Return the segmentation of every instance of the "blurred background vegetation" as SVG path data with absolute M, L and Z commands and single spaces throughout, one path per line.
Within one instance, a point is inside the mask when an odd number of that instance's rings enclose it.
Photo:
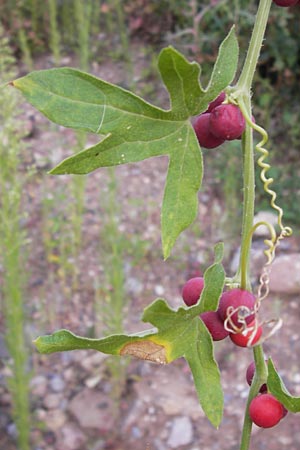
M 1 282 L 1 302 L 0 337 L 4 334 L 7 350 L 9 386 L 12 394 L 12 414 L 18 430 L 17 436 L 19 448 L 25 450 L 29 448 L 28 424 L 30 412 L 28 400 L 30 375 L 34 376 L 35 364 L 26 349 L 28 339 L 50 327 L 54 328 L 66 324 L 61 318 L 69 307 L 81 314 L 76 293 L 86 290 L 93 299 L 93 321 L 82 331 L 90 335 L 122 332 L 127 308 L 125 282 L 128 265 L 146 264 L 147 243 L 135 235 L 128 236 L 122 231 L 123 211 L 119 201 L 118 180 L 113 170 L 107 171 L 107 194 L 98 212 L 104 218 L 97 245 L 99 267 L 106 266 L 91 288 L 81 284 L 79 265 L 82 248 L 83 215 L 85 211 L 86 177 L 73 177 L 67 188 L 59 183 L 54 187 L 47 178 L 46 170 L 52 162 L 46 158 L 42 170 L 29 162 L 31 158 L 22 156 L 26 151 L 31 130 L 22 131 L 23 107 L 13 91 L 0 90 L 0 153 L 7 163 L 1 167 L 0 176 L 3 193 L 0 202 L 2 213 L 0 272 Z M 120 85 L 131 89 L 156 105 L 167 107 L 167 97 L 161 94 L 161 85 L 156 66 L 157 55 L 163 46 L 172 45 L 201 64 L 204 84 L 216 57 L 218 45 L 235 22 L 240 46 L 240 65 L 245 57 L 258 0 L 172 0 L 168 1 L 134 0 L 46 0 L 0 0 L 0 84 L 35 69 L 69 65 L 97 74 L 97 68 L 110 62 L 109 69 L 121 72 Z M 274 185 L 278 195 L 278 203 L 284 207 L 287 220 L 299 229 L 300 171 L 299 165 L 300 131 L 299 123 L 300 111 L 300 41 L 299 37 L 300 5 L 293 8 L 272 8 L 268 30 L 253 88 L 254 115 L 258 124 L 262 124 L 269 132 L 270 163 L 275 167 L 269 172 L 276 180 Z M 241 202 L 241 169 L 238 164 L 240 147 L 237 141 L 225 146 L 216 159 L 214 152 L 205 150 L 207 176 L 204 191 L 221 202 L 230 222 Z M 42 229 L 38 239 L 45 255 L 44 272 L 48 276 L 41 283 L 38 304 L 27 303 L 26 282 L 31 270 L 30 228 L 34 227 L 34 217 L 29 219 L 27 209 L 34 184 L 39 186 Z M 111 394 L 117 405 L 125 383 L 126 365 L 115 360 L 107 365 L 111 377 L 116 379 Z M 68 306 L 58 305 L 59 300 L 47 299 L 47 291 L 54 287 L 69 300 Z M 73 139 L 73 150 L 77 151 L 86 145 L 87 136 L 78 132 Z M 268 205 L 257 177 L 258 209 L 267 209 Z M 27 330 L 28 316 L 36 314 L 41 320 L 38 330 Z M 132 198 L 133 208 L 144 200 Z M 28 276 L 24 277 L 20 267 L 28 267 Z M 58 132 L 50 123 L 47 132 Z M 140 66 L 137 55 L 142 55 L 144 63 Z M 22 351 L 15 351 L 16 338 Z M 199 237 L 198 228 L 192 228 L 192 233 Z M 11 253 L 12 242 L 16 243 Z

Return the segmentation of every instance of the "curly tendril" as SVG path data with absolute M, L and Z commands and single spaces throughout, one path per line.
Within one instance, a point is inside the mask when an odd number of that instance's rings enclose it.
M 279 234 L 277 234 L 273 225 L 263 221 L 256 223 L 251 229 L 249 235 L 249 241 L 257 228 L 261 226 L 266 226 L 270 234 L 270 238 L 264 241 L 267 248 L 264 252 L 267 259 L 263 267 L 259 282 L 258 291 L 255 304 L 252 313 L 257 314 L 261 305 L 261 301 L 267 297 L 269 293 L 269 286 L 271 265 L 275 257 L 275 252 L 282 239 L 292 235 L 292 228 L 283 225 L 283 210 L 277 203 L 277 193 L 269 187 L 274 181 L 273 177 L 268 177 L 268 172 L 271 168 L 270 164 L 266 161 L 269 155 L 269 151 L 264 147 L 268 140 L 268 134 L 265 129 L 254 123 L 249 116 L 243 101 L 238 102 L 238 104 L 248 125 L 260 134 L 262 138 L 256 145 L 255 148 L 260 154 L 257 162 L 261 170 L 260 175 L 263 185 L 264 190 L 270 197 L 270 205 L 277 214 L 277 223 L 279 227 Z M 241 326 L 239 329 L 232 324 L 231 316 L 238 310 L 234 310 L 230 312 L 228 319 L 225 322 L 225 328 L 234 333 L 245 333 L 247 329 L 247 325 L 245 321 L 240 319 Z M 256 345 L 260 344 L 276 332 L 282 326 L 282 319 L 277 320 L 272 320 L 265 322 L 273 325 L 268 335 L 258 341 Z M 252 332 L 247 346 L 251 346 L 259 325 L 257 319 L 251 329 Z

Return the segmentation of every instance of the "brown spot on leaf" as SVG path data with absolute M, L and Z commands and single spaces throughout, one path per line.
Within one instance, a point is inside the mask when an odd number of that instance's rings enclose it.
M 130 343 L 126 344 L 120 351 L 120 355 L 128 355 L 136 357 L 136 358 L 151 361 L 160 364 L 167 364 L 166 352 L 165 347 L 148 340 L 143 341 L 137 341 Z

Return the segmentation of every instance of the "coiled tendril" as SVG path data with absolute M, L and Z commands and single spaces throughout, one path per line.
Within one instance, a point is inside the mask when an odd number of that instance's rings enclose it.
M 283 210 L 276 202 L 277 196 L 276 192 L 270 187 L 274 180 L 271 176 L 269 178 L 267 174 L 271 167 L 266 160 L 269 155 L 269 151 L 264 147 L 268 140 L 268 133 L 261 127 L 252 121 L 248 114 L 243 102 L 238 102 L 240 108 L 249 126 L 260 134 L 262 138 L 261 141 L 256 144 L 255 148 L 261 155 L 258 159 L 257 163 L 261 169 L 260 176 L 263 183 L 264 190 L 270 197 L 270 206 L 277 212 L 277 223 L 279 227 L 279 232 L 278 236 L 272 224 L 263 221 L 256 223 L 251 229 L 249 239 L 259 226 L 266 226 L 270 233 L 270 238 L 264 241 L 267 247 L 264 253 L 268 259 L 263 267 L 259 282 L 259 286 L 253 313 L 257 313 L 260 307 L 261 301 L 267 297 L 269 293 L 270 267 L 275 257 L 275 252 L 282 239 L 292 235 L 292 228 L 283 225 Z M 255 344 L 258 345 L 275 333 L 281 327 L 282 319 L 266 321 L 269 323 L 275 323 L 268 335 Z M 242 327 L 238 330 L 232 326 L 231 315 L 239 309 L 232 311 L 226 323 L 225 328 L 231 329 L 231 332 L 246 332 L 246 323 L 241 322 Z M 256 320 L 248 344 L 250 347 L 258 327 Z

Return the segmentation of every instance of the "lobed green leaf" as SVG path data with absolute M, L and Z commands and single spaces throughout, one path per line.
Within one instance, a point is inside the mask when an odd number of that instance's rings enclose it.
M 197 216 L 198 194 L 202 182 L 203 168 L 201 151 L 189 118 L 207 109 L 209 101 L 213 100 L 234 79 L 238 57 L 238 46 L 233 28 L 220 46 L 217 59 L 207 89 L 203 90 L 200 84 L 200 66 L 194 62 L 190 63 L 177 51 L 171 47 L 164 49 L 160 54 L 158 63 L 161 76 L 169 92 L 171 107 L 168 111 L 155 107 L 133 93 L 88 74 L 72 68 L 60 68 L 33 72 L 11 83 L 21 91 L 28 101 L 53 122 L 64 126 L 104 135 L 104 139 L 97 144 L 66 159 L 49 173 L 54 174 L 85 174 L 99 168 L 141 161 L 148 158 L 166 155 L 170 158 L 161 214 L 162 240 L 164 259 L 168 257 L 180 233 L 192 223 Z
M 191 308 L 181 307 L 176 310 L 172 309 L 164 299 L 157 299 L 144 310 L 142 320 L 156 327 L 139 333 L 128 335 L 114 335 L 99 339 L 91 339 L 77 336 L 67 330 L 60 330 L 50 335 L 38 337 L 34 342 L 39 352 L 44 353 L 51 353 L 61 351 L 67 351 L 79 349 L 93 349 L 104 353 L 123 356 L 127 355 L 161 364 L 169 363 L 178 358 L 185 357 L 191 368 L 199 401 L 206 415 L 213 425 L 217 427 L 221 421 L 223 408 L 223 395 L 218 366 L 215 360 L 212 340 L 209 332 L 198 316 L 201 304 Z M 215 262 L 207 271 L 219 264 L 221 256 L 221 245 L 216 245 Z M 208 291 L 215 295 L 214 302 L 217 298 L 212 288 L 213 280 L 209 278 L 206 282 Z

